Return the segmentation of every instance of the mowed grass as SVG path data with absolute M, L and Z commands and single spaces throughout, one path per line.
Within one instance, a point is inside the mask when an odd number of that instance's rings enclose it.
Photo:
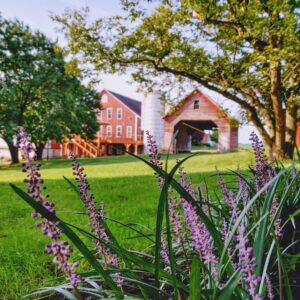
M 34 223 L 31 217 L 32 209 L 11 190 L 9 183 L 13 183 L 25 189 L 23 182 L 25 174 L 20 171 L 20 166 L 0 165 L 0 299 L 19 299 L 31 291 L 40 287 L 49 286 L 63 282 L 63 277 L 55 271 L 54 265 L 51 261 L 51 257 L 44 252 L 44 246 L 48 239 L 42 236 L 39 229 L 35 228 Z M 124 222 L 140 223 L 154 229 L 155 223 L 156 208 L 159 194 L 156 181 L 152 171 L 147 165 L 129 156 L 121 156 L 92 159 L 79 159 L 80 163 L 84 166 L 93 192 L 98 201 L 105 201 L 106 215 Z M 61 176 L 72 178 L 71 162 L 67 160 L 51 160 L 42 162 L 41 172 L 51 201 L 55 202 L 58 215 L 65 220 L 75 225 L 87 228 L 88 221 L 86 215 L 70 214 L 71 211 L 84 212 L 84 207 L 77 195 Z M 204 152 L 184 163 L 184 167 L 196 186 L 205 179 L 212 192 L 218 192 L 215 175 L 216 166 L 220 171 L 231 170 L 236 170 L 238 164 L 242 170 L 251 164 L 253 159 L 250 149 L 243 149 L 238 152 L 222 154 Z M 132 232 L 117 224 L 109 222 L 110 228 L 123 245 L 132 249 L 144 250 L 150 244 L 141 238 L 135 238 Z M 177 158 L 184 158 L 186 154 L 179 154 L 170 156 L 170 168 L 174 165 Z

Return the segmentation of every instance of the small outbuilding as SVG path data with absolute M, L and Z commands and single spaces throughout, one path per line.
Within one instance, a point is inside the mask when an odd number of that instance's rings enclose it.
M 236 151 L 238 148 L 238 121 L 230 117 L 211 99 L 200 90 L 196 89 L 186 97 L 176 106 L 169 111 L 167 113 L 163 118 L 163 134 L 162 151 L 169 151 L 173 153 L 180 152 L 187 152 L 191 151 L 193 135 L 197 132 L 203 133 L 207 130 L 217 129 L 218 133 L 218 150 L 223 152 L 230 151 Z

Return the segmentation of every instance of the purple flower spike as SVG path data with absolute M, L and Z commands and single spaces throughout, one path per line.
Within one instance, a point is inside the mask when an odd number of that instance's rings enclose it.
M 170 219 L 171 221 L 172 231 L 175 232 L 175 237 L 173 234 L 172 239 L 173 241 L 178 243 L 182 248 L 184 252 L 185 250 L 183 245 L 186 235 L 183 231 L 183 225 L 178 210 L 179 204 L 176 198 L 171 196 L 172 190 L 171 187 L 169 190 L 168 203 Z M 150 158 L 150 162 L 162 170 L 163 163 L 161 162 L 156 143 L 152 135 L 150 135 L 149 131 L 146 131 L 147 141 L 147 145 Z M 157 177 L 159 187 L 162 189 L 164 181 L 159 175 L 155 173 L 156 179 Z M 163 253 L 162 249 L 162 257 L 166 263 L 166 257 L 168 254 L 168 250 Z M 162 239 L 162 247 L 163 249 L 163 241 Z M 169 257 L 168 260 L 169 262 Z
M 216 276 L 217 272 L 217 259 L 213 252 L 213 240 L 204 224 L 200 222 L 199 218 L 191 204 L 182 199 L 180 201 L 183 208 L 186 222 L 190 229 L 190 233 L 195 250 L 199 253 L 200 258 L 203 260 L 207 267 L 211 267 L 213 276 Z M 168 202 L 169 204 L 169 211 L 173 228 L 177 236 L 179 242 L 182 246 L 186 236 L 186 234 L 182 232 L 183 226 L 178 213 L 175 213 L 179 203 L 176 203 L 176 199 L 169 196 Z M 157 147 L 152 135 L 147 130 L 147 143 L 149 155 L 151 159 L 150 162 L 160 168 L 162 168 L 162 163 L 158 154 Z M 192 185 L 191 181 L 186 181 L 184 177 L 185 173 L 183 167 L 179 168 L 180 183 L 191 195 L 195 196 L 195 192 Z M 165 262 L 169 261 L 167 246 L 162 238 L 162 249 L 161 254 Z M 158 180 L 159 186 L 161 189 L 164 183 L 163 179 L 157 174 L 155 174 Z M 169 194 L 173 191 L 170 189 Z
M 281 220 L 282 219 L 277 217 L 274 222 L 274 229 L 276 237 L 279 238 L 282 236 Z M 272 218 L 275 216 L 278 206 L 279 206 L 278 201 L 276 196 L 275 196 L 272 202 L 271 207 L 271 212 L 270 214 Z
M 224 202 L 226 203 L 229 209 L 230 213 L 232 217 L 232 223 L 234 224 L 239 214 L 239 211 L 237 206 L 237 202 L 234 195 L 233 191 L 227 189 L 226 183 L 225 182 L 219 173 L 218 174 L 218 182 L 222 192 Z
M 42 235 L 47 235 L 52 240 L 51 244 L 46 245 L 45 250 L 48 254 L 53 254 L 54 257 L 53 262 L 58 265 L 58 269 L 65 272 L 72 286 L 76 289 L 78 283 L 83 282 L 83 278 L 73 271 L 77 267 L 77 263 L 73 263 L 69 262 L 70 254 L 74 251 L 67 241 L 62 241 L 61 236 L 62 230 L 57 227 L 60 224 L 55 224 L 43 218 L 36 212 L 32 214 L 33 218 L 41 217 L 41 221 L 36 223 L 36 227 L 42 227 Z M 54 204 L 46 200 L 49 195 L 43 195 L 42 192 L 44 190 L 43 183 L 40 172 L 39 172 L 41 165 L 39 164 L 34 164 L 35 156 L 32 156 L 33 147 L 29 141 L 26 132 L 21 126 L 19 132 L 19 141 L 18 145 L 22 153 L 22 158 L 26 160 L 25 167 L 21 170 L 27 173 L 27 179 L 24 180 L 28 187 L 27 191 L 30 196 L 35 199 L 51 213 L 55 214 L 55 209 Z
M 270 164 L 265 154 L 265 150 L 262 141 L 260 141 L 257 135 L 252 131 L 250 139 L 252 142 L 253 152 L 254 150 L 256 164 L 255 169 L 255 182 L 257 191 L 259 190 L 273 178 L 276 174 L 275 170 Z M 279 238 L 282 236 L 281 219 L 277 217 L 274 223 L 275 235 Z M 275 196 L 272 202 L 271 213 L 271 217 L 275 217 L 274 216 L 278 207 L 278 200 Z
M 224 202 L 228 206 L 230 214 L 232 219 L 230 223 L 231 223 L 232 226 L 236 221 L 240 213 L 233 191 L 229 190 L 228 189 L 225 182 L 219 173 L 218 174 L 218 181 L 223 197 Z M 233 254 L 234 252 L 234 247 L 231 243 L 227 248 L 227 253 L 231 261 L 235 271 L 238 267 L 235 261 L 235 258 Z M 223 241 L 227 243 L 227 236 L 230 229 L 225 219 L 223 219 L 222 222 L 222 229 L 221 233 Z M 233 235 L 233 240 L 236 241 L 238 240 L 237 234 Z
M 222 221 L 222 225 L 221 234 L 222 240 L 225 244 L 227 240 L 228 229 L 228 225 L 225 219 L 223 217 Z
M 242 176 L 240 169 L 238 167 L 237 174 L 238 186 L 240 190 L 241 195 L 241 199 L 243 203 L 244 206 L 246 206 L 249 200 L 249 189 L 246 182 L 245 181 L 241 176 Z M 252 210 L 252 208 L 249 208 L 249 212 L 253 211 Z
M 147 141 L 147 147 L 149 154 L 150 158 L 150 162 L 154 165 L 161 169 L 162 169 L 163 164 L 160 159 L 160 157 L 158 153 L 158 149 L 156 145 L 156 143 L 153 137 L 149 132 L 150 131 L 146 131 Z M 160 189 L 161 187 L 162 189 L 164 182 L 164 181 L 159 175 L 155 173 L 155 175 L 158 181 Z
M 168 256 L 169 250 L 168 245 L 165 240 L 164 237 L 163 233 L 161 236 L 161 251 L 160 253 L 162 258 L 167 266 L 166 269 L 167 272 L 170 272 L 171 270 L 170 265 L 169 254 Z
M 176 198 L 174 197 L 169 196 L 168 200 L 169 208 L 169 212 L 171 223 L 173 227 L 173 231 L 176 235 L 172 235 L 172 240 L 182 246 L 183 250 L 184 252 L 185 250 L 183 245 L 186 237 L 186 233 L 183 229 L 183 225 L 179 211 L 179 203 L 178 203 Z
M 193 245 L 195 249 L 199 254 L 200 258 L 208 268 L 211 268 L 211 272 L 213 277 L 217 277 L 217 270 L 218 260 L 214 253 L 213 240 L 209 232 L 204 224 L 200 221 L 199 217 L 194 208 L 191 204 L 184 199 L 181 199 L 182 207 L 183 205 L 184 214 L 186 222 L 190 229 L 190 233 Z M 191 182 L 186 182 L 184 175 L 185 175 L 184 169 L 181 167 L 179 167 L 180 185 L 185 189 L 192 195 L 194 196 L 194 191 Z
M 252 141 L 252 146 L 255 157 L 255 182 L 257 191 L 258 191 L 267 183 L 273 178 L 275 174 L 275 170 L 273 168 L 269 163 L 267 158 L 265 154 L 265 149 L 263 143 L 259 138 L 253 131 L 250 136 L 250 141 Z
M 97 255 L 102 255 L 106 269 L 110 265 L 118 268 L 120 265 L 118 258 L 113 254 L 107 246 L 110 242 L 110 239 L 105 229 L 101 225 L 101 221 L 104 217 L 104 203 L 101 201 L 99 209 L 96 207 L 94 194 L 89 193 L 90 187 L 88 183 L 86 178 L 87 176 L 84 172 L 84 168 L 79 164 L 74 153 L 70 152 L 69 156 L 72 162 L 73 176 L 74 174 L 80 194 L 80 197 L 87 209 L 90 220 L 89 226 L 91 227 L 91 232 L 96 236 L 96 240 L 94 240 L 96 247 Z M 115 281 L 120 288 L 122 287 L 123 280 L 117 277 L 121 275 L 119 272 L 114 275 L 116 276 Z
M 275 299 L 274 298 L 274 296 L 272 284 L 270 278 L 268 274 L 266 274 L 266 280 L 267 290 L 268 298 L 271 300 Z
M 248 240 L 245 233 L 246 229 L 244 222 L 242 222 L 238 229 L 238 243 L 237 245 L 239 262 L 238 265 L 241 269 L 243 273 L 243 278 L 245 282 L 246 286 L 245 287 L 246 289 L 252 297 L 252 299 L 263 299 L 261 295 L 256 292 L 257 287 L 260 281 L 259 277 L 255 275 L 255 271 L 256 263 L 255 259 L 252 255 L 253 249 L 248 246 Z

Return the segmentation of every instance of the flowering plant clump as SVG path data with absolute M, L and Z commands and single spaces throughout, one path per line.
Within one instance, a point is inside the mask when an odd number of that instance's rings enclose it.
M 30 157 L 31 147 L 24 131 L 20 130 L 20 146 L 27 161 L 24 171 L 28 173 L 28 189 L 27 194 L 13 185 L 14 190 L 29 204 L 36 210 L 32 217 L 41 219 L 37 226 L 43 226 L 43 233 L 50 237 L 54 243 L 46 246 L 46 250 L 55 256 L 54 262 L 66 273 L 70 283 L 52 289 L 62 293 L 67 299 L 100 299 L 104 298 L 129 299 L 184 299 L 188 300 L 209 299 L 297 299 L 297 287 L 300 283 L 295 271 L 299 268 L 299 230 L 300 172 L 293 167 L 287 168 L 268 161 L 262 143 L 255 134 L 251 134 L 255 163 L 249 171 L 243 172 L 239 169 L 231 174 L 235 181 L 234 185 L 229 186 L 223 174 L 217 173 L 217 182 L 219 186 L 219 195 L 207 185 L 205 193 L 202 184 L 197 187 L 186 173 L 183 164 L 189 157 L 177 161 L 171 170 L 167 170 L 167 163 L 161 160 L 154 138 L 147 131 L 147 143 L 150 160 L 135 156 L 152 168 L 161 192 L 158 202 L 155 232 L 151 237 L 136 229 L 142 239 L 147 238 L 154 242 L 153 247 L 145 253 L 127 250 L 120 245 L 109 228 L 104 212 L 104 203 L 97 204 L 88 184 L 87 176 L 73 153 L 69 153 L 76 183 L 66 180 L 78 193 L 79 197 L 84 203 L 89 220 L 90 232 L 66 223 L 56 216 L 54 206 L 42 192 L 43 181 L 40 172 L 40 165 L 35 165 Z M 68 261 L 72 250 L 68 242 L 61 240 L 64 234 L 81 254 L 81 258 L 89 264 L 90 270 L 81 274 L 74 273 L 75 264 Z M 94 244 L 94 248 L 86 247 L 84 240 L 79 236 L 84 233 Z M 34 293 L 48 293 L 52 288 L 46 288 Z
M 89 194 L 90 187 L 86 179 L 87 174 L 84 174 L 84 168 L 77 162 L 76 157 L 71 151 L 70 153 L 70 158 L 72 161 L 73 176 L 74 174 L 79 190 L 81 199 L 84 203 L 87 208 L 90 221 L 89 226 L 91 226 L 91 232 L 94 233 L 96 238 L 92 241 L 96 244 L 96 252 L 97 256 L 102 255 L 105 267 L 106 269 L 110 265 L 115 267 L 119 267 L 119 261 L 117 256 L 112 253 L 106 245 L 111 241 L 106 231 L 103 227 L 100 222 L 104 217 L 104 204 L 102 201 L 99 208 L 96 207 L 95 198 L 92 193 Z M 118 287 L 122 288 L 122 279 L 117 277 L 120 276 L 120 272 L 115 275 L 117 276 L 115 280 L 118 286 Z
M 40 221 L 36 222 L 36 226 L 42 228 L 42 234 L 47 236 L 52 240 L 52 244 L 47 244 L 45 248 L 47 253 L 54 255 L 53 262 L 58 265 L 58 269 L 65 272 L 72 286 L 77 291 L 78 283 L 82 282 L 83 278 L 74 271 L 74 270 L 78 264 L 77 262 L 73 263 L 69 261 L 70 255 L 73 251 L 73 250 L 69 243 L 62 239 L 63 230 L 59 228 L 60 222 L 58 221 L 54 223 L 42 217 L 40 213 L 35 212 L 31 215 L 35 219 L 40 219 Z M 47 201 L 48 196 L 42 193 L 45 188 L 43 185 L 44 181 L 41 178 L 40 170 L 41 164 L 35 164 L 36 156 L 31 156 L 33 149 L 22 126 L 19 130 L 19 147 L 21 151 L 23 159 L 27 160 L 22 171 L 27 173 L 27 179 L 24 180 L 28 187 L 27 193 L 34 199 L 38 201 L 45 209 L 55 215 L 55 207 L 54 203 Z

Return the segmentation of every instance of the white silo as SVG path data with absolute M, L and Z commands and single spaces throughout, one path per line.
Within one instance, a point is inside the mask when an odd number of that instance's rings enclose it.
M 161 96 L 159 92 L 155 91 L 147 94 L 143 101 L 142 106 L 142 130 L 144 130 L 144 148 L 147 153 L 147 138 L 146 131 L 148 131 L 154 138 L 157 144 L 159 152 L 162 146 L 163 136 L 163 116 L 165 111 L 164 106 L 161 100 Z

